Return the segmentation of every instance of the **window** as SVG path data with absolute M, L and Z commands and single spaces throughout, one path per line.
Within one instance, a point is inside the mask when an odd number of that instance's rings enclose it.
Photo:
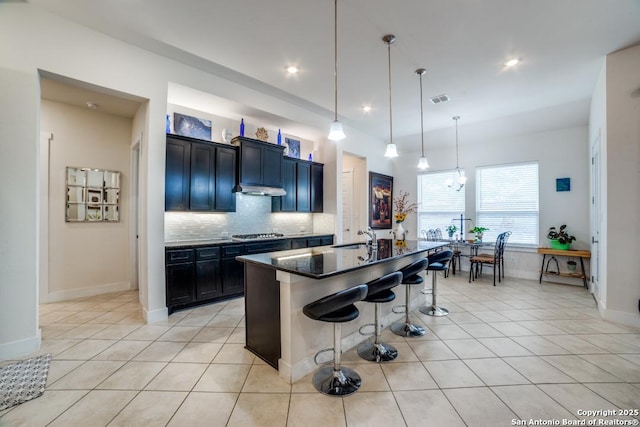
M 434 172 L 418 175 L 418 235 L 420 238 L 420 231 L 439 228 L 446 238 L 446 233 L 445 228 L 451 224 L 455 224 L 459 229 L 460 225 L 460 215 L 464 213 L 465 205 L 465 187 L 458 191 L 448 187 L 447 181 L 456 181 L 457 177 L 457 171 L 448 171 Z
M 489 229 L 484 235 L 486 240 L 494 240 L 500 232 L 509 231 L 513 232 L 508 242 L 519 244 L 537 246 L 539 242 L 539 191 L 538 162 L 482 167 L 476 168 L 476 215 L 475 224 Z

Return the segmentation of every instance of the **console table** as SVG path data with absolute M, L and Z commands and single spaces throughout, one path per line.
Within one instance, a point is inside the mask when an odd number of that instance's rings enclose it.
M 583 258 L 589 259 L 591 254 L 589 250 L 561 250 L 546 248 L 538 248 L 537 252 L 543 255 L 542 263 L 539 281 L 541 283 L 543 275 L 554 275 L 568 277 L 581 278 L 583 281 L 583 286 L 588 288 L 587 281 L 587 277 L 585 271 Z M 554 257 L 577 257 L 580 261 L 581 272 L 571 272 L 573 273 L 560 272 L 559 268 L 557 265 L 557 259 Z M 548 263 L 555 259 L 558 272 L 549 272 L 545 270 L 545 261 L 548 254 L 551 257 L 548 262 Z

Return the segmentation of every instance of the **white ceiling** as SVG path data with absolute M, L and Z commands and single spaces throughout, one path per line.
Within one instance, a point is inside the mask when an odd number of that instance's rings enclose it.
M 507 116 L 518 118 L 524 128 L 536 124 L 551 129 L 575 121 L 586 125 L 588 118 L 588 102 L 606 54 L 640 42 L 640 0 L 635 0 L 338 0 L 338 35 L 339 115 L 345 123 L 383 140 L 388 140 L 389 126 L 387 47 L 380 38 L 390 32 L 398 38 L 391 48 L 394 139 L 412 136 L 420 133 L 419 79 L 414 70 L 424 66 L 425 132 L 453 127 L 452 115 L 462 115 L 460 126 L 494 120 Z M 327 116 L 327 129 L 333 112 L 333 0 L 280 0 L 276 1 L 236 0 L 129 1 L 115 0 L 29 0 L 29 2 L 123 40 L 171 57 L 186 53 L 203 58 L 227 77 L 275 93 L 280 97 Z M 445 93 L 452 99 L 447 104 L 432 105 L 425 99 Z M 523 62 L 513 69 L 505 69 L 502 63 L 513 57 L 520 57 Z M 296 64 L 302 70 L 295 76 L 286 76 L 285 65 Z M 365 114 L 360 108 L 369 103 L 374 110 Z

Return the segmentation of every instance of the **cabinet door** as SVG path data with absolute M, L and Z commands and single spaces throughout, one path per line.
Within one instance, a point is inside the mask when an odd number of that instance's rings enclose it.
M 221 274 L 220 267 L 221 267 L 219 259 L 213 260 L 196 261 L 196 300 L 202 300 L 209 299 L 221 296 L 222 293 L 220 275 Z
M 262 163 L 263 149 L 259 144 L 248 142 L 243 142 L 241 148 L 241 175 L 240 180 L 242 184 L 257 185 L 262 185 Z
M 307 239 L 305 238 L 300 238 L 298 239 L 292 239 L 291 244 L 291 249 L 307 248 Z
M 222 276 L 222 291 L 225 296 L 244 293 L 244 263 L 235 260 L 235 258 L 223 258 L 221 262 Z
M 168 307 L 172 307 L 188 303 L 195 301 L 195 286 L 194 263 L 190 262 L 187 263 L 180 263 L 166 266 L 166 301 Z
M 215 174 L 214 170 L 215 164 L 215 147 L 193 143 L 191 149 L 191 168 L 190 191 L 190 202 L 189 204 L 190 210 L 210 211 L 214 209 L 214 194 Z
M 281 146 L 268 147 L 270 146 L 263 146 L 263 167 L 262 171 L 263 185 L 277 187 L 282 187 L 283 183 L 283 174 L 282 170 L 283 160 L 283 150 Z
M 311 193 L 310 198 L 310 204 L 311 212 L 323 212 L 323 164 L 311 164 L 311 168 L 310 189 Z
M 311 203 L 310 196 L 311 198 L 310 177 L 310 163 L 297 162 L 297 187 L 296 192 L 297 196 L 296 207 L 296 212 L 311 212 Z
M 191 145 L 189 142 L 178 140 L 167 136 L 166 151 L 165 190 L 165 211 L 181 211 L 188 210 L 189 206 L 189 197 Z
M 276 197 L 272 197 L 272 211 L 289 212 L 294 212 L 296 208 L 296 161 L 292 159 L 288 159 L 284 158 L 282 163 L 283 179 L 283 187 L 287 194 L 284 196 Z
M 215 177 L 215 193 L 214 206 L 215 210 L 234 212 L 236 209 L 236 197 L 232 190 L 236 184 L 236 150 L 232 148 L 222 148 L 218 147 L 216 150 Z

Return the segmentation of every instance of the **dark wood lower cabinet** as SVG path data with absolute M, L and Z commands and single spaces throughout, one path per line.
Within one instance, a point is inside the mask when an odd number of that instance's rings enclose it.
M 170 314 L 176 310 L 195 306 L 244 295 L 245 287 L 245 264 L 235 260 L 239 255 L 269 252 L 308 247 L 328 245 L 333 244 L 333 235 L 303 238 L 279 239 L 241 244 L 236 243 L 213 246 L 197 246 L 174 248 L 167 248 L 165 252 L 166 274 L 166 303 Z

